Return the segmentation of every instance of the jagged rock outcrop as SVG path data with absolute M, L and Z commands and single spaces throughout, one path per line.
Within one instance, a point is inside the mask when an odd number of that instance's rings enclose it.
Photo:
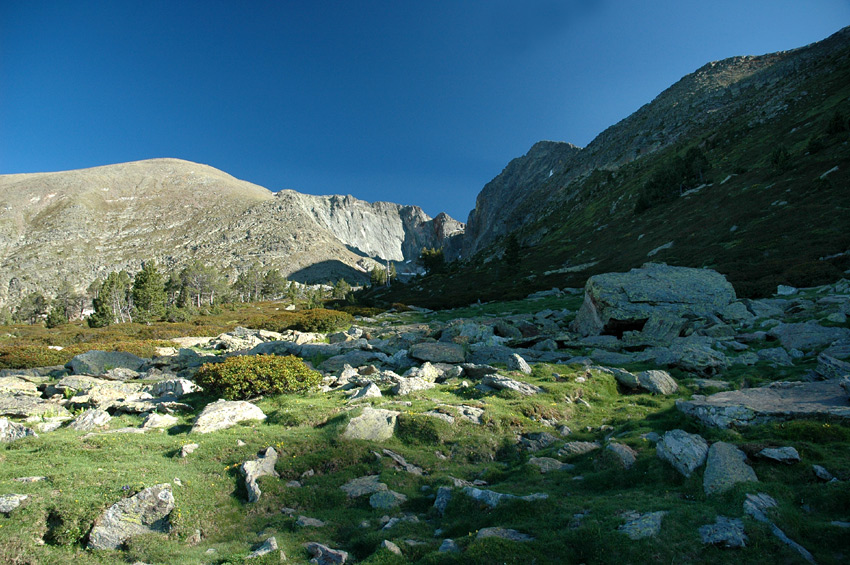
M 16 303 L 25 293 L 37 290 L 50 295 L 65 278 L 80 290 L 112 270 L 139 271 L 142 261 L 153 260 L 168 269 L 178 269 L 194 260 L 217 266 L 234 275 L 256 263 L 302 282 L 324 282 L 344 276 L 365 278 L 374 261 L 405 261 L 418 258 L 422 247 L 449 247 L 465 227 L 443 213 L 433 220 L 418 207 L 381 202 L 368 203 L 349 196 L 308 196 L 289 190 L 274 193 L 262 187 L 235 178 L 209 166 L 176 159 L 153 159 L 142 161 L 53 173 L 0 175 L 0 283 L 0 303 Z

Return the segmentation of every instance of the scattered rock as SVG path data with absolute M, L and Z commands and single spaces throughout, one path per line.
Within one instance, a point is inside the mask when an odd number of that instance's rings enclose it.
M 68 427 L 78 431 L 88 431 L 106 426 L 112 418 L 106 411 L 98 409 L 89 409 L 75 419 Z
M 350 498 L 357 498 L 365 495 L 389 489 L 386 484 L 379 482 L 381 478 L 377 475 L 369 475 L 362 477 L 356 478 L 349 481 L 340 487 L 347 495 Z
M 638 540 L 650 537 L 656 536 L 660 531 L 663 518 L 667 513 L 666 511 L 659 511 L 644 514 L 640 514 L 636 512 L 629 512 L 622 515 L 626 522 L 617 529 L 624 533 L 632 540 Z
M 328 524 L 318 519 L 309 517 L 301 515 L 300 514 L 295 523 L 299 527 L 324 527 Z
M 275 537 L 270 537 L 259 547 L 248 555 L 245 559 L 251 559 L 263 556 L 278 550 L 279 548 L 278 544 Z M 285 560 L 285 556 L 281 553 L 282 557 L 281 561 Z
M 130 353 L 115 351 L 105 351 L 93 350 L 73 357 L 65 366 L 76 375 L 88 375 L 97 376 L 104 375 L 110 369 L 122 368 L 129 369 L 133 371 L 139 371 L 144 363 L 144 360 Z
M 171 415 L 165 414 L 150 413 L 144 420 L 142 424 L 142 428 L 149 429 L 162 429 L 171 427 L 176 425 L 179 421 L 177 417 Z
M 741 548 L 746 546 L 747 536 L 745 535 L 743 522 L 739 519 L 734 519 L 721 516 L 717 516 L 715 523 L 705 525 L 699 528 L 699 533 L 704 544 L 709 544 L 716 545 L 728 548 Z
M 383 540 L 378 548 L 385 549 L 396 555 L 402 556 L 402 552 L 400 548 L 394 543 L 388 540 Z
M 397 418 L 400 412 L 381 409 L 374 409 L 370 407 L 365 407 L 360 415 L 351 419 L 342 435 L 346 438 L 376 441 L 383 441 L 392 437 L 394 433 Z
M 270 475 L 274 477 L 279 477 L 279 474 L 275 471 L 275 466 L 278 460 L 278 454 L 272 447 L 268 447 L 265 451 L 260 453 L 257 459 L 244 462 L 240 468 L 240 471 L 245 481 L 246 490 L 248 491 L 248 501 L 253 503 L 259 500 L 261 493 L 257 481 L 260 477 Z
M 306 543 L 305 547 L 317 565 L 340 565 L 345 563 L 348 558 L 348 553 L 344 551 L 331 548 L 325 545 L 316 542 Z
M 759 350 L 757 353 L 759 360 L 764 361 L 776 366 L 793 366 L 793 362 L 787 351 L 781 347 L 777 347 L 775 348 L 770 348 Z
M 677 470 L 685 476 L 690 477 L 693 471 L 701 466 L 705 462 L 709 448 L 707 442 L 700 436 L 696 434 L 691 434 L 679 429 L 666 432 L 656 446 L 656 452 L 658 457 L 670 463 Z
M 502 502 L 506 500 L 521 500 L 530 502 L 549 498 L 547 493 L 535 493 L 530 495 L 522 496 L 500 493 L 490 490 L 479 489 L 474 487 L 465 487 L 463 490 L 464 494 L 475 500 L 483 503 L 492 508 L 494 508 Z
M 460 553 L 461 551 L 459 547 L 453 539 L 447 539 L 444 539 L 438 549 L 438 553 Z
M 22 418 L 37 417 L 71 417 L 71 413 L 63 406 L 55 402 L 27 394 L 14 394 L 16 395 L 0 396 L 0 416 L 18 417 Z
M 799 462 L 801 459 L 799 454 L 795 448 L 788 446 L 790 447 L 770 448 L 762 449 L 757 455 L 762 458 L 769 459 L 777 462 L 789 464 Z
M 229 401 L 222 399 L 206 406 L 196 420 L 189 433 L 208 433 L 229 428 L 242 421 L 255 420 L 263 421 L 267 418 L 260 408 L 247 401 Z
M 516 354 L 512 354 L 509 359 L 507 366 L 508 371 L 518 371 L 525 374 L 532 374 L 532 369 L 528 363 L 520 355 Z
M 405 458 L 399 454 L 388 449 L 382 449 L 383 453 L 389 457 L 400 467 L 407 472 L 419 476 L 423 475 L 424 473 L 422 468 L 407 462 Z
M 21 494 L 5 494 L 0 496 L 0 512 L 7 515 L 22 505 L 29 497 L 29 495 Z
M 375 398 L 381 398 L 382 396 L 381 392 L 378 386 L 374 382 L 370 382 L 364 386 L 353 395 L 350 397 L 348 402 L 354 402 L 362 399 Z
M 812 469 L 816 477 L 820 480 L 825 482 L 829 482 L 835 480 L 835 478 L 832 473 L 831 473 L 821 465 L 813 465 Z
M 830 327 L 822 326 L 815 321 L 810 321 L 802 323 L 782 323 L 772 328 L 768 333 L 771 338 L 778 339 L 782 346 L 788 349 L 798 349 L 806 351 L 826 347 L 838 341 L 850 341 L 850 329 L 839 327 Z
M 170 528 L 168 517 L 175 504 L 170 484 L 166 483 L 147 488 L 135 495 L 117 502 L 96 520 L 89 536 L 88 548 L 93 549 L 118 549 L 126 540 L 139 535 L 154 533 L 167 533 Z
M 186 444 L 182 446 L 179 455 L 181 458 L 185 458 L 196 450 L 200 446 L 196 443 L 192 443 L 190 444 Z
M 369 500 L 370 506 L 375 509 L 389 509 L 394 508 L 404 503 L 407 499 L 406 495 L 389 490 L 383 490 L 374 493 Z
M 544 449 L 557 441 L 557 438 L 548 432 L 533 432 L 520 437 L 519 442 L 526 450 L 534 452 Z
M 423 342 L 412 345 L 407 353 L 411 358 L 423 361 L 428 361 L 432 363 L 462 363 L 466 360 L 463 348 L 459 345 L 454 343 L 436 342 Z
M 760 493 L 756 495 L 747 494 L 744 503 L 744 508 L 745 512 L 756 520 L 760 522 L 769 524 L 773 535 L 789 546 L 794 549 L 808 562 L 814 565 L 815 562 L 813 556 L 803 547 L 789 538 L 785 533 L 769 520 L 767 513 L 768 510 L 777 506 L 776 500 L 764 493 Z
M 706 462 L 706 467 L 703 479 L 704 492 L 708 495 L 722 493 L 732 488 L 735 484 L 743 482 L 757 482 L 758 478 L 752 468 L 745 462 L 746 456 L 743 451 L 731 444 L 723 442 L 715 442 L 709 449 Z
M 565 456 L 582 455 L 601 448 L 601 443 L 596 442 L 572 441 L 565 443 L 563 447 L 559 450 L 558 455 Z
M 447 507 L 451 499 L 452 495 L 452 489 L 449 487 L 439 487 L 437 493 L 436 498 L 434 504 L 434 508 L 442 515 L 444 514 Z
M 533 541 L 535 538 L 527 534 L 525 534 L 513 529 L 509 529 L 498 527 L 487 527 L 479 530 L 476 536 L 476 540 L 494 537 L 517 542 L 524 542 Z
M 606 449 L 614 453 L 624 468 L 628 470 L 633 466 L 636 461 L 637 456 L 637 452 L 627 445 L 615 442 L 611 442 L 606 447 Z
M 5 418 L 0 418 L 0 441 L 5 442 L 9 442 L 18 440 L 28 436 L 35 437 L 39 437 L 32 429 L 13 422 Z
M 523 395 L 533 395 L 544 391 L 539 387 L 500 375 L 487 375 L 481 379 L 481 384 L 497 390 L 509 390 L 517 392 Z
M 531 457 L 528 462 L 529 464 L 537 467 L 541 473 L 546 473 L 554 471 L 562 471 L 571 470 L 575 468 L 573 464 L 564 463 L 556 459 L 547 457 Z
M 433 382 L 427 381 L 423 379 L 415 377 L 408 377 L 406 378 L 401 378 L 391 389 L 392 394 L 401 396 L 410 394 L 417 391 L 432 389 L 436 386 Z
M 840 378 L 850 374 L 850 362 L 843 361 L 835 358 L 824 353 L 821 353 L 817 359 L 818 363 L 815 370 L 822 378 L 827 379 Z

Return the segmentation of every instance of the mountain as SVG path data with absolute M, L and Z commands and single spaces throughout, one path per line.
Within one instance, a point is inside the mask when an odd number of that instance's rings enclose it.
M 463 225 L 443 215 L 433 220 L 419 208 L 383 202 L 369 203 L 347 196 L 310 196 L 287 190 L 275 193 L 208 166 L 175 159 L 155 159 L 80 170 L 33 174 L 0 175 L 0 304 L 15 301 L 28 291 L 39 290 L 50 294 L 64 278 L 80 288 L 116 269 L 138 270 L 142 261 L 153 259 L 170 270 L 197 259 L 234 273 L 257 263 L 268 269 L 274 268 L 300 282 L 324 282 L 344 277 L 361 280 L 375 262 L 415 260 L 422 247 L 441 247 L 463 230 Z
M 630 116 L 605 130 L 585 148 L 549 141 L 536 143 L 525 156 L 515 159 L 480 192 L 463 237 L 461 258 L 447 272 L 411 287 L 395 289 L 386 299 L 435 306 L 447 306 L 527 294 L 532 290 L 582 285 L 591 274 L 632 269 L 649 260 L 684 266 L 711 267 L 725 274 L 744 296 L 762 296 L 775 290 L 777 284 L 808 285 L 832 282 L 850 268 L 850 147 L 850 27 L 826 39 L 802 48 L 759 56 L 742 56 L 709 63 L 678 81 Z M 508 235 L 520 245 L 515 260 L 506 260 L 504 254 Z

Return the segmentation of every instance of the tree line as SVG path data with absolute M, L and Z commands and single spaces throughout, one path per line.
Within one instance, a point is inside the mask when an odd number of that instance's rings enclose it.
M 254 302 L 273 299 L 286 298 L 293 304 L 301 298 L 306 308 L 320 308 L 328 298 L 345 299 L 352 294 L 352 286 L 342 278 L 325 291 L 321 286 L 307 289 L 285 278 L 278 269 L 264 270 L 257 264 L 238 274 L 232 285 L 220 269 L 196 261 L 177 272 L 163 273 L 153 261 L 143 263 L 140 271 L 132 275 L 125 270 L 111 272 L 106 278 L 94 281 L 85 292 L 79 292 L 66 280 L 61 283 L 54 298 L 49 300 L 40 292 L 31 292 L 25 296 L 11 315 L 12 322 L 35 324 L 45 320 L 47 327 L 55 327 L 74 319 L 81 319 L 90 307 L 94 311 L 85 319 L 90 327 L 102 327 L 115 323 L 136 322 L 145 323 L 158 320 L 183 321 L 196 312 L 222 303 L 239 302 Z

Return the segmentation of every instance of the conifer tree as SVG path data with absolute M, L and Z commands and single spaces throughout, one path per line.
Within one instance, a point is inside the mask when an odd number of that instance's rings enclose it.
M 167 296 L 165 289 L 165 282 L 161 273 L 157 270 L 155 262 L 147 262 L 142 265 L 142 270 L 136 274 L 132 288 L 132 299 L 138 321 L 148 321 L 162 317 L 165 311 Z

